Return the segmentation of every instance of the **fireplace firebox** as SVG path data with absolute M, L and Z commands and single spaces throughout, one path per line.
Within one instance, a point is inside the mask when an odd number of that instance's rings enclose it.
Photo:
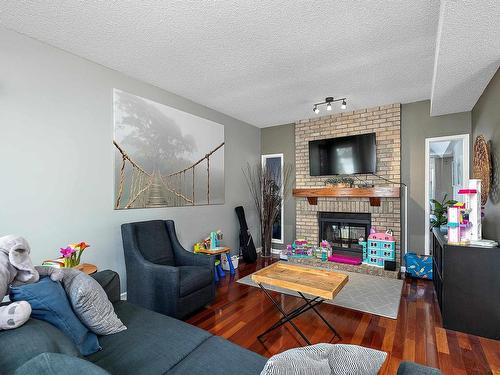
M 371 224 L 371 213 L 351 213 L 329 212 L 318 212 L 319 236 L 319 241 L 326 240 L 331 244 L 334 255 L 335 254 L 353 256 L 362 259 L 363 255 L 363 250 L 361 245 L 359 245 L 359 238 L 367 239 L 370 232 Z

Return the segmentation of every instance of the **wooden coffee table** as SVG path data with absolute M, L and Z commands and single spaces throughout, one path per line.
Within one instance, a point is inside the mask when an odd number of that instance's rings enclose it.
M 338 272 L 321 269 L 316 269 L 298 265 L 294 265 L 283 262 L 277 262 L 252 274 L 252 280 L 257 283 L 274 305 L 280 312 L 284 316 L 258 337 L 259 341 L 266 334 L 288 322 L 295 329 L 308 345 L 312 345 L 309 340 L 293 321 L 294 318 L 311 309 L 318 315 L 334 334 L 332 340 L 336 337 L 341 338 L 340 334 L 336 331 L 332 324 L 323 317 L 316 307 L 327 299 L 332 300 L 340 291 L 348 281 L 348 276 Z M 288 289 L 296 292 L 301 296 L 305 303 L 292 311 L 286 312 L 282 307 L 279 302 L 274 299 L 268 290 L 263 285 L 273 286 Z M 312 299 L 306 297 L 305 294 L 313 296 Z

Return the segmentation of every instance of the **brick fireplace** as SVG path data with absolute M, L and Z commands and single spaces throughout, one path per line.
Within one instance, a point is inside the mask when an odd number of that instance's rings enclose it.
M 323 187 L 326 177 L 309 176 L 309 167 L 308 142 L 314 140 L 375 132 L 377 145 L 377 175 L 392 181 L 400 181 L 400 145 L 400 103 L 377 107 L 300 121 L 295 124 L 296 168 L 296 188 L 303 188 Z M 349 213 L 369 215 L 372 224 L 378 231 L 393 230 L 396 241 L 396 261 L 398 270 L 401 263 L 400 247 L 401 221 L 400 198 L 381 198 L 380 206 L 371 206 L 368 198 L 361 198 L 345 197 L 340 198 L 328 197 L 319 197 L 316 205 L 312 205 L 304 198 L 296 198 L 296 238 L 304 238 L 316 244 L 323 239 L 318 237 L 320 231 L 318 220 L 320 213 L 345 213 L 348 217 Z M 356 175 L 357 183 L 365 182 L 376 186 L 389 185 L 385 181 L 372 175 Z M 368 267 L 360 267 L 358 272 L 364 272 Z M 369 269 L 366 273 L 377 273 Z

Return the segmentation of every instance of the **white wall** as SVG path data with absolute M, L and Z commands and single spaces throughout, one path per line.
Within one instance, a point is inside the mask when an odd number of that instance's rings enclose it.
M 222 229 L 226 244 L 237 250 L 239 227 L 233 207 L 241 204 L 246 208 L 249 225 L 255 231 L 258 227 L 249 193 L 241 171 L 247 161 L 256 162 L 260 161 L 260 129 L 89 61 L 0 27 L 0 235 L 15 233 L 26 237 L 32 246 L 32 258 L 37 263 L 57 256 L 59 248 L 70 242 L 85 240 L 91 244 L 83 260 L 94 263 L 101 269 L 109 268 L 118 271 L 122 278 L 122 290 L 125 283 L 125 270 L 120 228 L 122 223 L 152 219 L 174 219 L 181 242 L 188 248 L 212 229 Z M 112 88 L 118 88 L 225 125 L 225 204 L 208 206 L 114 211 L 113 206 L 113 117 Z

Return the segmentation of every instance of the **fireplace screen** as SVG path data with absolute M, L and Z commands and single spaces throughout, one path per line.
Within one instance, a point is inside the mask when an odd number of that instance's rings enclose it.
M 331 245 L 334 253 L 355 256 L 362 258 L 362 246 L 358 244 L 361 237 L 366 240 L 370 232 L 371 216 L 369 213 L 344 213 L 318 212 L 319 236 L 319 240 L 327 240 Z

